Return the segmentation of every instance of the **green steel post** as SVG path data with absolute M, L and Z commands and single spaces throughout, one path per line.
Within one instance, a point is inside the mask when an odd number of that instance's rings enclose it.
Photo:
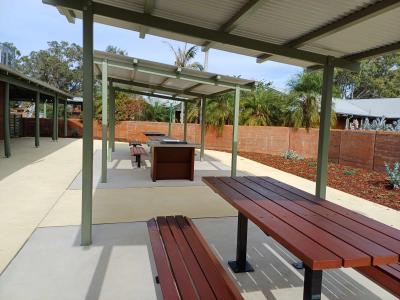
M 205 124 L 206 116 L 206 99 L 204 96 L 201 100 L 201 141 L 200 156 L 200 160 L 202 161 L 204 160 L 205 144 L 205 138 L 206 128 Z
M 39 110 L 40 96 L 40 92 L 38 91 L 36 92 L 35 107 L 35 146 L 36 148 L 39 147 L 40 143 L 40 122 L 39 115 L 40 111 Z
M 169 121 L 168 132 L 168 136 L 171 136 L 172 134 L 172 102 L 170 103 L 169 112 Z
M 324 66 L 322 94 L 321 101 L 320 124 L 318 146 L 317 174 L 316 191 L 316 196 L 325 199 L 326 197 L 327 174 L 328 166 L 328 152 L 329 148 L 330 126 L 332 103 L 332 92 L 334 69 L 334 60 L 332 57 L 328 57 L 326 62 Z
M 108 149 L 107 140 L 108 123 L 107 119 L 108 111 L 107 107 L 108 97 L 108 87 L 107 76 L 108 78 L 107 69 L 107 62 L 105 59 L 102 64 L 102 166 L 101 179 L 102 183 L 106 183 L 107 181 L 107 147 Z
M 64 106 L 64 137 L 65 139 L 68 135 L 68 123 L 67 106 L 67 99 L 65 99 Z
M 83 13 L 83 97 L 84 101 L 83 114 L 83 145 L 82 168 L 82 211 L 81 234 L 81 245 L 86 246 L 92 244 L 92 205 L 93 169 L 93 8 L 92 1 L 89 0 L 84 2 Z
M 184 102 L 184 113 L 183 117 L 184 125 L 184 141 L 187 141 L 187 117 L 188 107 L 188 103 L 186 102 Z
M 112 81 L 110 81 L 109 94 L 110 103 L 109 108 L 109 147 L 110 151 L 115 152 L 115 92 Z M 110 154 L 110 161 L 111 159 L 111 153 Z
M 7 158 L 11 156 L 10 141 L 10 123 L 9 119 L 10 115 L 10 108 L 9 87 L 9 83 L 5 82 L 5 89 L 4 110 L 3 124 L 4 136 L 4 151 L 5 155 Z
M 232 148 L 231 169 L 231 176 L 236 176 L 237 170 L 237 156 L 238 136 L 238 123 L 239 117 L 240 91 L 240 87 L 236 86 L 235 90 L 234 109 L 233 129 L 232 144 Z
M 57 104 L 57 96 L 56 94 L 53 100 L 53 117 L 52 140 L 55 141 L 56 141 L 57 137 Z

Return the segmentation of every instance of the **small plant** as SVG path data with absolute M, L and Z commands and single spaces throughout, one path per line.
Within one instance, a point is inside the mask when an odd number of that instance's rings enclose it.
M 392 185 L 393 189 L 400 189 L 400 162 L 395 162 L 393 166 L 393 169 L 391 169 L 390 164 L 389 164 L 385 162 L 385 169 L 388 176 L 387 178 L 391 185 Z
M 282 157 L 285 159 L 296 160 L 304 160 L 304 157 L 303 157 L 295 152 L 296 151 L 290 150 L 289 150 L 282 153 Z
M 313 161 L 309 162 L 308 161 L 308 166 L 312 168 L 316 168 L 317 166 L 317 162 Z
M 351 176 L 355 174 L 356 171 L 354 169 L 350 169 L 346 168 L 343 172 L 343 174 L 347 176 Z

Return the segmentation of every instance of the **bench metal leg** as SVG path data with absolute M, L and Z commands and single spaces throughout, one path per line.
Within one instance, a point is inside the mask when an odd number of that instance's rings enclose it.
M 142 167 L 141 166 L 141 157 L 142 156 L 138 155 L 136 156 L 136 160 L 138 168 Z
M 309 267 L 305 265 L 305 274 L 304 285 L 303 300 L 320 300 L 321 298 L 322 280 L 322 270 L 313 270 L 309 268 Z
M 237 273 L 246 272 L 253 272 L 254 270 L 252 266 L 246 261 L 247 245 L 248 220 L 243 214 L 239 213 L 238 216 L 237 240 L 236 261 L 229 261 L 228 264 L 233 272 Z

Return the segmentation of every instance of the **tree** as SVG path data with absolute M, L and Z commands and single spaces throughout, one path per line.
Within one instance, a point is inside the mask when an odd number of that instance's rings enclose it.
M 10 50 L 11 54 L 10 58 L 9 56 L 10 61 L 10 65 L 14 67 L 18 67 L 20 60 L 21 53 L 13 43 L 7 42 L 2 42 L 0 45 L 1 46 L 5 48 Z
M 187 43 L 185 43 L 183 48 L 179 47 L 175 49 L 170 43 L 166 42 L 167 43 L 174 54 L 175 58 L 175 65 L 179 67 L 185 68 L 189 68 L 199 70 L 201 71 L 205 69 L 204 68 L 199 62 L 193 62 L 198 51 L 198 47 L 196 46 L 191 46 L 189 49 Z
M 320 103 L 322 87 L 322 72 L 304 72 L 297 75 L 289 81 L 288 85 L 290 89 L 290 95 L 289 93 L 285 117 L 285 124 L 296 128 L 301 127 L 309 128 L 318 126 L 320 121 Z M 331 125 L 335 125 L 336 121 L 336 114 L 332 109 L 331 120 Z M 338 89 L 334 87 L 333 92 L 334 96 L 338 94 Z
M 275 90 L 270 87 L 271 83 L 259 82 L 254 91 L 244 93 L 241 102 L 241 110 L 240 123 L 244 125 L 256 126 L 275 125 L 279 125 L 283 122 L 281 116 L 283 103 L 282 100 L 283 94 Z
M 146 115 L 146 120 L 150 121 L 161 122 L 165 122 L 169 120 L 169 109 L 158 102 L 155 102 L 154 105 L 149 105 L 145 113 Z
M 335 82 L 341 91 L 342 98 L 352 99 L 353 98 L 369 98 L 392 97 L 398 97 L 400 94 L 400 53 L 396 53 L 367 59 L 362 61 L 360 67 L 360 71 L 357 73 L 353 73 L 349 71 L 342 70 L 336 71 Z
M 70 44 L 64 41 L 60 42 L 52 41 L 48 43 L 48 48 L 45 50 L 33 51 L 28 55 L 21 58 L 19 66 L 19 70 L 25 74 L 48 83 L 62 90 L 68 91 L 73 94 L 80 94 L 82 87 L 82 48 L 78 45 L 74 43 Z
M 128 56 L 128 52 L 127 51 L 120 48 L 116 46 L 108 45 L 105 50 L 107 52 L 120 55 L 127 56 Z
M 206 117 L 205 121 L 208 126 L 216 127 L 218 133 L 221 134 L 223 130 L 225 124 L 233 124 L 233 96 L 231 92 L 227 94 L 223 94 L 207 100 L 206 109 Z

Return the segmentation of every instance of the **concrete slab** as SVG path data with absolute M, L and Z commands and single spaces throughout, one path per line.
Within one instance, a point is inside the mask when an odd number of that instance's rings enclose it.
M 73 226 L 38 228 L 4 273 L 0 277 L 0 299 L 33 299 L 85 300 L 94 299 L 161 299 L 159 288 L 154 282 L 155 269 L 145 223 L 140 222 L 132 223 L 106 224 L 93 226 L 94 242 L 90 247 L 79 247 L 79 226 Z M 303 271 L 296 270 L 290 264 L 298 259 L 272 239 L 267 236 L 251 223 L 249 224 L 248 247 L 248 259 L 256 269 L 254 273 L 232 274 L 227 267 L 227 261 L 235 256 L 236 217 L 229 218 L 214 218 L 194 219 L 195 223 L 207 240 L 210 246 L 240 289 L 246 299 L 302 299 Z M 324 271 L 323 282 L 323 299 L 370 300 L 387 299 L 396 299 L 364 277 L 351 270 L 343 270 Z

